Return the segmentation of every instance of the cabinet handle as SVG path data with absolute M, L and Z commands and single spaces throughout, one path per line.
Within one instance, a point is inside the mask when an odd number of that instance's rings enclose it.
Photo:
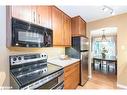
M 38 15 L 39 21 L 39 25 L 40 23 L 40 15 Z
M 35 12 L 33 12 L 34 20 L 34 24 L 35 22 Z

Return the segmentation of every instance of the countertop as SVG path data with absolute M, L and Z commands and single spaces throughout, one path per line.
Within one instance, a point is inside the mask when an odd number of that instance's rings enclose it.
M 54 58 L 49 60 L 48 61 L 48 62 L 54 64 L 64 67 L 68 66 L 76 62 L 80 61 L 80 59 L 71 58 L 64 60 L 63 60 L 59 58 Z

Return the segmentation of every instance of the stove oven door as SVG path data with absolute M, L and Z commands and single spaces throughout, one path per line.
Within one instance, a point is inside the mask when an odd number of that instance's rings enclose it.
M 64 87 L 63 78 L 63 74 L 61 75 L 60 76 L 53 79 L 44 84 L 37 88 L 38 89 L 63 89 Z

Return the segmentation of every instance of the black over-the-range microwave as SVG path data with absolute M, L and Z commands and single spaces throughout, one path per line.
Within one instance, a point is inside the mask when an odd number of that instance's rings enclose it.
M 37 48 L 46 47 L 52 47 L 53 45 L 53 32 L 52 30 L 45 27 L 44 27 L 34 24 L 29 23 L 15 18 L 12 18 L 12 32 L 11 45 L 15 47 L 39 47 Z

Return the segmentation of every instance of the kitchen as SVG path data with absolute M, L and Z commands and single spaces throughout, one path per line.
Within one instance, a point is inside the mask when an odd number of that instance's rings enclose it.
M 10 81 L 12 85 L 12 88 L 19 89 L 38 89 L 40 86 L 40 89 L 75 89 L 80 85 L 84 85 L 89 78 L 91 78 L 90 63 L 88 67 L 89 59 L 88 61 L 89 56 L 88 52 L 89 50 L 88 45 L 90 44 L 89 41 L 86 27 L 90 30 L 88 31 L 95 29 L 89 26 L 92 24 L 91 26 L 97 25 L 99 23 L 97 22 L 93 22 L 96 24 L 90 23 L 89 23 L 88 27 L 87 24 L 81 16 L 70 17 L 59 8 L 55 6 L 7 6 L 5 18 L 7 14 L 7 16 L 6 21 L 7 19 L 6 32 L 6 39 L 4 45 L 6 44 L 7 48 L 7 52 L 5 47 L 4 46 L 5 54 L 9 57 L 7 61 L 7 64 L 9 61 L 10 66 L 6 64 L 8 66 L 4 66 L 4 70 L 5 68 L 9 74 L 4 76 L 9 78 L 7 80 L 11 79 Z M 54 69 L 54 71 L 50 71 L 51 70 L 47 69 L 52 67 L 57 68 L 57 73 Z M 38 72 L 39 76 L 35 77 Z M 7 77 L 10 76 L 11 71 L 11 78 Z M 41 74 L 41 78 L 43 79 L 40 79 L 40 72 Z M 46 66 L 47 68 L 42 68 Z M 54 79 L 54 76 L 58 76 L 56 77 Z M 4 83 L 6 86 L 6 81 Z M 50 86 L 48 85 L 52 86 L 54 87 L 48 87 Z M 7 81 L 8 83 L 9 85 L 9 81 Z M 7 69 L 10 68 L 10 70 Z M 72 46 L 73 48 L 70 47 Z M 47 63 L 49 64 L 44 64 Z

